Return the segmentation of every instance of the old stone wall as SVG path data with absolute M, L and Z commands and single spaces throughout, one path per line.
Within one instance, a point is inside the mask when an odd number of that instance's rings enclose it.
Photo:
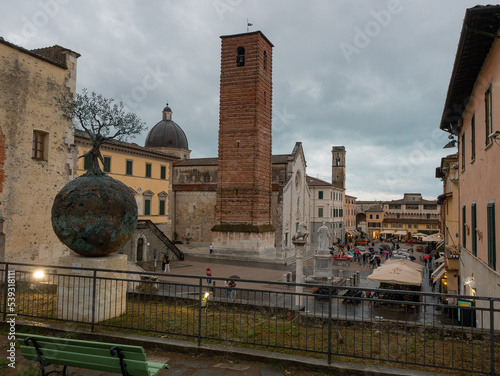
M 205 192 L 195 191 L 175 191 L 175 203 L 176 213 L 175 231 L 178 235 L 178 240 L 186 241 L 188 239 L 194 242 L 211 242 L 211 229 L 216 224 L 215 217 L 216 192 L 214 190 Z
M 63 117 L 56 99 L 64 94 L 71 94 L 75 92 L 76 82 L 76 60 L 79 55 L 54 45 L 53 54 L 59 56 L 58 63 L 50 61 L 46 58 L 0 40 L 0 93 L 0 135 L 0 189 L 1 210 L 5 220 L 4 225 L 5 241 L 4 260 L 40 264 L 56 262 L 58 257 L 65 253 L 66 249 L 53 232 L 51 222 L 51 210 L 54 197 L 67 182 L 72 174 L 71 169 L 73 134 L 69 121 Z M 34 132 L 40 132 L 43 136 L 43 157 L 37 159 L 32 156 Z M 51 52 L 49 47 L 45 52 Z

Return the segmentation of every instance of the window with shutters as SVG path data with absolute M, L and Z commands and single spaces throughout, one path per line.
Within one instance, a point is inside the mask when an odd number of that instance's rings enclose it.
M 90 168 L 91 164 L 91 156 L 92 155 L 88 154 L 84 156 L 84 169 L 87 170 Z
M 477 257 L 477 218 L 476 203 L 472 203 L 471 210 L 471 220 L 472 236 L 471 241 L 472 239 L 472 254 Z
M 133 161 L 131 160 L 126 160 L 126 175 L 132 175 L 133 173 Z
M 463 205 L 462 214 L 462 245 L 465 249 L 466 247 L 466 238 L 467 234 L 466 221 L 466 207 L 467 206 Z
M 104 156 L 103 159 L 104 160 L 103 171 L 104 172 L 108 173 L 111 172 L 111 157 L 107 156 Z
M 151 178 L 152 174 L 152 164 L 150 163 L 146 163 L 145 168 L 145 177 L 147 178 Z
M 475 119 L 475 115 L 472 116 L 471 125 L 471 161 L 474 161 L 475 159 Z
M 494 270 L 496 270 L 496 233 L 495 222 L 495 203 L 488 203 L 487 208 L 487 232 L 488 240 L 488 266 Z
M 461 153 L 462 166 L 462 170 L 466 169 L 465 168 L 465 160 L 466 150 L 465 137 L 465 133 L 463 133 L 462 136 Z
M 159 200 L 159 215 L 162 216 L 166 215 L 166 201 L 167 193 L 163 191 L 164 192 L 162 192 L 158 194 Z
M 163 180 L 167 179 L 166 178 L 166 166 L 161 166 L 160 171 L 161 171 L 160 176 L 161 174 L 160 178 Z
M 492 138 L 491 135 L 493 132 L 492 127 L 493 123 L 492 108 L 492 98 L 491 85 L 487 90 L 485 94 L 485 137 L 486 137 L 485 141 L 486 145 L 488 145 L 492 142 Z
M 318 194 L 318 199 L 323 199 L 323 191 L 319 191 Z
M 323 217 L 323 208 L 318 208 L 318 217 Z
M 149 198 L 145 198 L 144 201 L 144 215 L 146 215 L 146 216 L 151 214 L 151 199 Z

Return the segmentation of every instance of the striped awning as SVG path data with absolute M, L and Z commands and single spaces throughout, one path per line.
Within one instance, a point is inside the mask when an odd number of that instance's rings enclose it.
M 442 276 L 446 271 L 444 265 L 444 263 L 442 263 L 431 275 L 431 276 L 433 279 L 433 283 L 436 283 Z

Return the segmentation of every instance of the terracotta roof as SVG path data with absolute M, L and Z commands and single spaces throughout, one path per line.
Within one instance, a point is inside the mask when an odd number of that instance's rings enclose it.
M 439 224 L 439 220 L 438 218 L 434 219 L 415 219 L 395 218 L 384 218 L 383 222 L 386 223 L 393 223 L 414 224 Z
M 217 184 L 174 184 L 172 187 L 174 191 L 211 191 L 215 192 L 217 189 Z
M 397 200 L 385 201 L 384 204 L 417 204 L 415 205 L 422 204 L 435 204 L 438 202 L 434 200 L 424 200 L 426 199 L 414 200 L 401 199 Z
M 314 177 L 308 176 L 307 175 L 306 180 L 308 186 L 318 186 L 333 187 L 333 185 L 332 184 Z
M 191 158 L 193 159 L 188 159 L 174 163 L 174 166 L 217 166 L 218 164 L 218 158 Z
M 181 161 L 175 163 L 175 166 L 218 166 L 218 157 L 213 157 L 211 158 L 193 158 Z M 272 155 L 272 164 L 286 164 L 293 155 L 291 154 L 285 154 L 281 155 Z
M 152 149 L 140 146 L 134 143 L 130 143 L 123 141 L 113 139 L 105 142 L 103 145 L 109 144 L 123 147 L 138 151 L 144 152 L 152 154 L 173 160 L 179 160 L 179 157 L 174 156 Z M 75 137 L 79 137 L 90 141 L 90 136 L 84 131 L 75 128 Z
M 74 54 L 78 59 L 81 55 L 73 51 L 57 45 L 50 47 L 43 48 L 31 50 L 26 49 L 9 42 L 0 37 L 0 43 L 6 45 L 19 51 L 27 54 L 54 65 L 67 69 L 66 62 L 64 55 L 65 52 L 70 52 Z
M 492 45 L 496 38 L 498 30 L 500 27 L 500 5 L 491 5 L 481 6 L 479 5 L 466 10 L 452 73 L 449 85 L 440 125 L 441 130 L 451 131 L 453 127 L 455 135 L 459 123 L 458 122 L 469 101 L 474 86 Z

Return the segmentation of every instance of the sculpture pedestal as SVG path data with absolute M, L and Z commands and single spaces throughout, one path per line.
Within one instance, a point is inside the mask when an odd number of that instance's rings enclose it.
M 113 279 L 126 279 L 126 274 L 112 271 L 108 272 L 100 271 L 95 273 L 98 278 L 94 278 L 94 272 L 90 270 L 84 270 L 80 268 L 103 269 L 122 271 L 127 271 L 127 254 L 112 254 L 104 257 L 85 257 L 78 255 L 63 256 L 58 259 L 58 265 L 74 268 L 64 270 L 64 276 L 60 276 L 59 281 L 57 299 L 57 310 L 59 319 L 86 322 L 97 322 L 110 319 L 121 315 L 126 309 L 126 303 L 127 281 Z
M 333 260 L 332 256 L 328 253 L 329 254 L 323 254 L 319 253 L 314 256 L 314 266 L 313 279 L 325 279 L 325 281 L 332 276 L 332 272 Z
M 303 284 L 304 282 L 303 265 L 303 261 L 304 249 L 306 242 L 305 240 L 293 240 L 292 243 L 294 244 L 296 252 L 296 284 Z M 295 295 L 295 304 L 300 310 L 304 306 L 303 301 L 303 297 L 299 295 Z M 302 294 L 304 287 L 297 285 L 296 288 L 296 294 Z

